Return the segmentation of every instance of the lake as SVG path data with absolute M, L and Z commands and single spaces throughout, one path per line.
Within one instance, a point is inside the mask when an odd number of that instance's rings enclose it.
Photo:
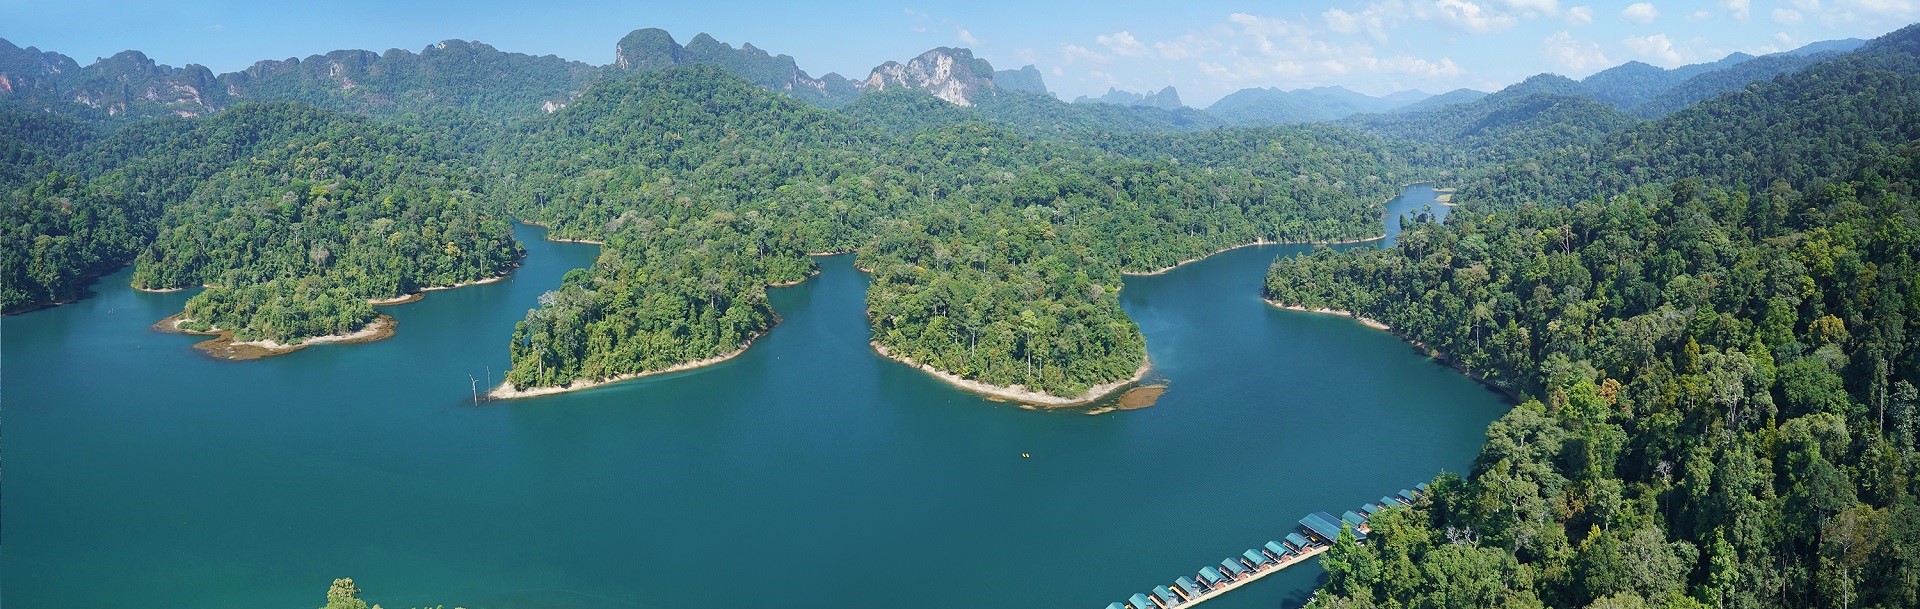
M 0 520 L 0 578 L 9 607 L 319 607 L 333 577 L 354 577 L 368 600 L 394 609 L 424 605 L 509 608 L 720 607 L 1099 607 L 1283 535 L 1309 511 L 1339 512 L 1471 463 L 1488 423 L 1506 408 L 1502 398 L 1384 334 L 1340 317 L 1276 310 L 1257 295 L 1268 262 L 1305 246 L 1244 247 L 1156 276 L 1127 278 L 1121 302 L 1145 333 L 1155 372 L 1170 387 L 1155 407 L 1126 413 L 1036 412 L 985 400 L 871 353 L 862 308 L 867 278 L 844 256 L 823 258 L 819 277 L 769 294 L 784 322 L 740 357 L 708 368 L 546 398 L 472 405 L 471 389 L 499 379 L 512 326 L 566 270 L 591 264 L 596 247 L 544 241 L 540 229 L 519 228 L 528 259 L 509 281 L 431 293 L 422 302 L 383 309 L 400 322 L 395 338 L 364 345 L 325 345 L 255 362 L 219 362 L 188 348 L 199 338 L 151 331 L 148 325 L 179 310 L 189 295 L 133 292 L 125 271 L 101 279 L 93 299 L 0 320 L 0 438 L 4 439 L 4 518 Z M 1315 564 L 1294 567 L 1206 605 L 1217 609 L 1289 606 L 1303 601 L 1322 573 Z M 1417 185 L 1389 205 L 1389 219 L 1431 201 L 1433 192 Z

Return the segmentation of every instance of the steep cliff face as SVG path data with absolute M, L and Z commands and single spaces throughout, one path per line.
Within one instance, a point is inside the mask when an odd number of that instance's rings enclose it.
M 993 72 L 993 81 L 997 89 L 1004 91 L 1014 91 L 1045 95 L 1049 94 L 1040 71 L 1034 65 L 1028 65 L 1016 70 L 1001 70 Z
M 831 72 L 817 78 L 800 69 L 793 57 L 744 44 L 737 48 L 702 33 L 683 46 L 664 30 L 652 28 L 633 31 L 617 42 L 612 65 L 596 66 L 555 57 L 503 52 L 477 41 L 447 40 L 419 50 L 340 50 L 321 55 L 258 62 L 244 70 L 216 75 L 198 64 L 177 68 L 161 64 L 136 51 L 127 51 L 82 67 L 65 55 L 18 47 L 0 38 L 0 100 L 36 109 L 100 116 L 200 115 L 246 101 L 290 100 L 358 114 L 387 115 L 454 107 L 487 117 L 503 118 L 558 110 L 597 80 L 691 64 L 712 64 L 756 84 L 823 107 L 839 107 L 870 91 L 897 88 L 921 89 L 955 105 L 970 106 L 999 89 L 1046 93 L 1038 70 L 1031 66 L 996 74 L 990 64 L 963 48 L 936 48 L 904 63 L 889 62 L 874 69 L 859 82 Z
M 126 51 L 82 67 L 63 55 L 21 48 L 0 39 L 0 100 L 35 109 L 99 116 L 201 115 L 246 101 L 293 100 L 337 110 L 367 114 L 397 113 L 453 106 L 485 115 L 529 114 L 540 110 L 544 100 L 564 100 L 587 84 L 595 68 L 555 57 L 506 53 L 477 42 L 447 40 L 416 53 L 395 48 L 383 54 L 362 50 L 343 50 L 308 57 L 261 61 L 244 70 L 218 75 L 198 64 L 179 68 L 158 64 L 138 51 Z
M 124 51 L 81 69 L 65 83 L 63 94 L 73 102 L 103 111 L 110 115 L 120 115 L 151 108 L 151 113 L 171 113 L 187 117 L 217 110 L 224 105 L 213 74 L 205 66 L 191 65 L 181 68 L 159 65 L 139 51 Z
M 646 71 L 666 68 L 684 63 L 683 49 L 666 30 L 655 28 L 646 28 L 631 32 L 616 44 L 615 67 L 623 70 Z
M 56 80 L 64 75 L 76 73 L 81 69 L 72 59 L 58 53 L 41 51 L 34 47 L 20 48 L 0 38 L 0 98 L 33 103 L 57 98 L 59 89 Z
M 700 64 L 716 65 L 761 87 L 784 92 L 806 101 L 827 107 L 837 107 L 859 96 L 860 92 L 856 84 L 833 72 L 817 78 L 799 69 L 793 57 L 784 54 L 773 55 L 748 43 L 736 48 L 705 33 L 698 34 L 683 47 L 665 30 L 650 28 L 629 33 L 616 47 L 615 68 L 622 71 L 641 72 L 662 69 L 677 65 Z
M 867 91 L 878 91 L 893 87 L 910 88 L 924 90 L 938 98 L 960 106 L 971 106 L 982 96 L 995 90 L 993 68 L 987 61 L 974 58 L 970 49 L 940 47 L 928 51 L 904 64 L 890 61 L 874 69 L 862 86 Z

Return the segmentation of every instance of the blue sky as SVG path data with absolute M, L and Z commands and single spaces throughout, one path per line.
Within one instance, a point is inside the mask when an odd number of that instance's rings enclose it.
M 736 45 L 743 42 L 796 57 L 802 69 L 817 75 L 831 71 L 858 78 L 880 62 L 906 59 L 935 46 L 966 46 L 1003 69 L 1034 63 L 1061 97 L 1102 93 L 1110 86 L 1137 91 L 1175 85 L 1188 105 L 1204 106 L 1241 87 L 1342 85 L 1375 95 L 1413 87 L 1435 93 L 1461 87 L 1494 90 L 1540 71 L 1579 77 L 1633 59 L 1668 67 L 1716 59 L 1735 51 L 1762 54 L 1827 39 L 1877 36 L 1920 19 L 1920 0 L 1676 0 L 1633 3 L 1553 0 L 1383 0 L 1371 2 L 1046 2 L 851 0 L 818 3 L 703 0 L 556 3 L 496 0 L 342 0 L 294 3 L 221 0 L 186 2 L 71 0 L 0 0 L 0 39 L 65 53 L 84 63 L 131 48 L 171 65 L 203 64 L 219 72 L 238 70 L 259 59 L 299 57 L 345 48 L 417 50 L 443 39 L 481 40 L 504 50 L 558 56 L 599 64 L 611 62 L 614 43 L 632 29 L 660 26 L 683 42 L 703 31 Z

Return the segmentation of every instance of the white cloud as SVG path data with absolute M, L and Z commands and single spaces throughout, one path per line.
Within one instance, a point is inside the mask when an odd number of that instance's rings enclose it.
M 1065 72 L 1063 68 L 1059 66 L 1055 66 L 1050 70 L 1054 76 L 1064 76 Z
M 1573 73 L 1580 73 L 1606 67 L 1613 64 L 1597 44 L 1579 42 L 1566 30 L 1545 38 L 1542 42 L 1542 48 L 1546 56 L 1560 69 Z
M 1448 57 L 1434 61 L 1402 54 L 1384 59 L 1378 59 L 1371 56 L 1359 56 L 1352 59 L 1352 66 L 1334 61 L 1342 71 L 1355 68 L 1369 72 L 1405 75 L 1424 78 L 1440 78 L 1457 76 L 1463 72 L 1456 63 Z
M 1771 13 L 1771 19 L 1775 22 L 1780 24 L 1791 25 L 1800 23 L 1802 19 L 1802 14 L 1797 10 L 1781 8 L 1782 9 L 1774 9 Z
M 1659 12 L 1651 3 L 1641 2 L 1627 6 L 1621 13 L 1621 18 L 1625 21 L 1644 24 L 1651 23 L 1658 18 Z
M 1745 20 L 1749 17 L 1751 5 L 1749 0 L 1723 0 L 1722 7 L 1732 16 L 1738 20 Z
M 1435 18 L 1456 28 L 1470 33 L 1481 34 L 1510 28 L 1518 21 L 1512 16 L 1501 12 L 1488 9 L 1475 3 L 1464 0 L 1434 0 L 1431 6 L 1432 12 L 1422 14 L 1422 18 Z
M 1578 25 L 1591 23 L 1593 19 L 1593 12 L 1591 7 L 1585 6 L 1577 6 L 1569 9 L 1566 19 L 1569 24 Z
M 1653 64 L 1671 68 L 1681 65 L 1684 60 L 1680 52 L 1674 46 L 1666 34 L 1662 33 L 1646 36 L 1630 36 L 1622 41 L 1623 45 L 1642 59 Z
M 1360 29 L 1360 21 L 1358 16 L 1337 8 L 1332 8 L 1322 13 L 1322 17 L 1330 30 L 1342 33 L 1357 33 Z
M 1199 58 L 1219 47 L 1219 43 L 1211 38 L 1190 33 L 1173 40 L 1156 42 L 1153 46 L 1158 55 L 1164 59 L 1175 60 Z
M 1785 32 L 1775 32 L 1774 39 L 1784 48 L 1792 48 L 1796 46 L 1795 38 Z
M 1791 0 L 1790 3 L 1793 7 L 1799 10 L 1809 12 L 1816 12 L 1820 10 L 1821 4 L 1819 0 Z
M 1062 45 L 1061 50 L 1066 59 L 1066 63 L 1072 63 L 1083 60 L 1093 63 L 1104 63 L 1108 61 L 1108 57 L 1078 45 L 1070 44 Z
M 1532 18 L 1544 15 L 1553 16 L 1559 14 L 1558 0 L 1502 0 L 1504 5 L 1509 9 L 1519 12 L 1523 18 Z
M 1387 31 L 1389 27 L 1406 18 L 1409 9 L 1399 0 L 1390 0 L 1384 3 L 1380 2 L 1371 3 L 1364 9 L 1355 12 L 1334 8 L 1324 11 L 1321 15 L 1329 30 L 1340 33 L 1352 34 L 1364 31 L 1373 39 L 1384 42 L 1387 38 Z
M 1688 15 L 1687 20 L 1691 22 L 1704 21 L 1712 18 L 1712 13 L 1706 10 L 1698 10 Z
M 1149 54 L 1149 50 L 1143 45 L 1129 32 L 1124 30 L 1110 35 L 1099 35 L 1095 37 L 1096 42 L 1107 48 L 1113 54 L 1125 57 L 1142 57 Z
M 1854 0 L 1849 3 L 1863 12 L 1879 16 L 1908 18 L 1920 13 L 1920 3 L 1913 0 Z
M 966 28 L 955 26 L 955 40 L 971 46 L 978 46 L 982 44 L 980 40 L 970 33 Z

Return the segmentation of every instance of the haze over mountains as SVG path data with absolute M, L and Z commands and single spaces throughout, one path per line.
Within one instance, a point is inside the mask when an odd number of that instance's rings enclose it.
M 1002 93 L 1052 96 L 1039 69 L 998 70 L 966 48 L 938 47 L 911 59 L 883 63 L 858 80 L 832 72 L 816 77 L 799 68 L 795 58 L 743 44 L 737 48 L 702 32 L 683 45 L 662 29 L 648 28 L 632 31 L 615 44 L 613 62 L 603 65 L 502 51 L 479 41 L 445 40 L 418 51 L 341 50 L 302 59 L 263 60 L 244 70 L 217 75 L 195 63 L 181 68 L 158 64 L 137 50 L 125 51 L 83 67 L 65 55 L 0 40 L 0 96 L 19 104 L 79 114 L 98 113 L 108 116 L 200 115 L 250 100 L 291 99 L 339 110 L 372 115 L 418 112 L 449 106 L 497 119 L 562 108 L 594 82 L 624 74 L 690 64 L 712 64 L 760 85 L 821 107 L 838 108 L 870 92 L 896 88 L 920 89 L 957 106 L 972 106 Z M 1809 66 L 1859 47 L 1865 41 L 1850 39 L 1811 43 L 1796 50 L 1757 57 L 1737 52 L 1717 61 L 1664 69 L 1639 62 L 1625 63 L 1576 81 L 1545 73 L 1507 88 L 1521 92 L 1586 98 L 1642 118 L 1657 117 L 1702 100 Z M 1335 86 L 1305 89 L 1249 88 L 1236 91 L 1197 113 L 1183 104 L 1173 86 L 1145 94 L 1112 89 L 1100 97 L 1081 96 L 1072 101 L 1175 112 L 1177 120 L 1151 116 L 1144 120 L 1185 129 L 1331 121 L 1364 114 L 1417 113 L 1480 100 L 1488 94 L 1464 88 L 1434 96 L 1414 89 L 1376 97 Z

